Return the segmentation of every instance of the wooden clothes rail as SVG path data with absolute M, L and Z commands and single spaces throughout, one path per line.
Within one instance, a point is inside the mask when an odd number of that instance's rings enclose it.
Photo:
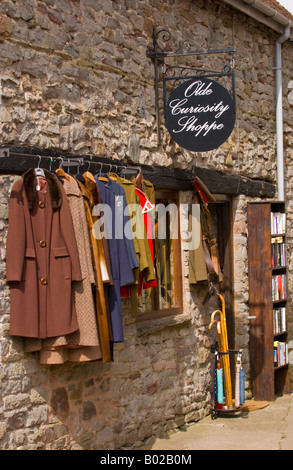
M 137 166 L 129 162 L 121 162 L 121 160 L 108 158 L 103 156 L 80 155 L 65 153 L 53 150 L 13 146 L 7 144 L 5 145 L 0 145 L 0 174 L 10 174 L 21 175 L 30 168 L 38 166 L 40 156 L 43 168 L 50 169 L 50 164 L 53 171 L 58 168 L 61 162 L 60 158 L 73 161 L 83 159 L 83 165 L 80 165 L 80 172 L 88 171 L 89 161 L 99 173 L 101 163 L 108 166 L 108 172 L 111 167 L 115 173 L 115 168 L 131 170 L 141 169 L 144 179 L 148 180 L 153 184 L 156 189 L 168 189 L 178 191 L 194 190 L 193 180 L 195 176 L 199 177 L 212 194 L 238 195 L 243 194 L 254 197 L 254 196 L 270 198 L 274 197 L 276 188 L 274 184 L 266 181 L 249 179 L 238 175 L 225 173 L 210 169 L 194 166 L 190 169 L 181 169 L 166 167 L 143 165 Z
M 69 172 L 71 167 L 76 167 L 83 171 L 88 170 L 93 166 L 95 167 L 95 171 L 108 171 L 118 172 L 127 170 L 131 170 L 132 173 L 136 171 L 141 171 L 141 167 L 133 165 L 130 167 L 118 161 L 99 156 L 93 157 L 89 155 L 85 156 L 82 155 L 76 156 L 52 153 L 44 155 L 42 152 L 33 153 L 31 152 L 27 153 L 11 149 L 8 147 L 0 147 L 0 170 L 6 170 L 17 174 L 25 172 L 28 168 L 39 166 L 53 171 L 58 168 L 68 168 Z M 23 160 L 18 160 L 20 156 Z
M 30 168 L 36 168 L 41 161 L 41 167 L 53 171 L 59 167 L 63 160 L 63 166 L 66 171 L 67 165 L 79 167 L 79 172 L 89 171 L 99 173 L 101 169 L 105 172 L 111 171 L 120 173 L 124 169 L 124 175 L 129 174 L 135 175 L 135 171 L 141 170 L 144 178 L 154 184 L 155 188 L 179 190 L 193 190 L 192 180 L 193 178 L 192 172 L 187 172 L 183 170 L 172 169 L 164 167 L 156 167 L 145 165 L 136 165 L 130 162 L 126 162 L 113 158 L 108 158 L 104 156 L 94 155 L 79 155 L 66 153 L 54 150 L 25 147 L 21 147 L 6 145 L 0 145 L 0 174 L 12 174 L 21 175 Z

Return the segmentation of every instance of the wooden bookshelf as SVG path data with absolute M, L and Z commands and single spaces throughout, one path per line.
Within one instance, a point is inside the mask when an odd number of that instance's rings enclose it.
M 254 202 L 248 203 L 248 258 L 249 292 L 250 340 L 250 366 L 254 400 L 262 400 L 273 401 L 277 395 L 289 393 L 289 379 L 287 350 L 288 346 L 287 325 L 287 283 L 285 205 L 283 202 L 268 201 L 266 202 Z M 277 242 L 283 247 L 276 246 Z M 271 215 L 275 214 L 275 220 Z M 278 224 L 278 213 L 280 220 Z

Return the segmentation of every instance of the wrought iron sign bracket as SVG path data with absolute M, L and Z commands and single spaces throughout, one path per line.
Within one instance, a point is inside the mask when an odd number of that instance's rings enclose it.
M 165 29 L 159 29 L 153 28 L 153 46 L 148 48 L 146 53 L 147 57 L 153 60 L 154 66 L 155 98 L 155 108 L 157 131 L 157 136 L 158 144 L 161 145 L 160 112 L 159 86 L 161 81 L 163 86 L 163 91 L 164 113 L 170 89 L 174 89 L 177 84 L 184 80 L 189 80 L 193 78 L 203 77 L 207 77 L 215 79 L 224 78 L 225 80 L 230 79 L 230 92 L 233 99 L 233 103 L 235 103 L 234 61 L 234 54 L 236 51 L 235 47 L 219 49 L 209 49 L 205 50 L 193 48 L 194 44 L 189 41 L 178 41 L 174 48 L 170 47 L 170 41 L 172 40 L 171 33 Z M 176 58 L 187 56 L 192 56 L 217 55 L 220 54 L 230 54 L 230 61 L 224 65 L 221 71 L 217 71 L 194 66 L 180 66 L 166 63 L 167 59 Z

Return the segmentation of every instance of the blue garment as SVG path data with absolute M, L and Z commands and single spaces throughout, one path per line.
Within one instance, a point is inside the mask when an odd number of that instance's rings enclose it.
M 122 234 L 124 241 L 125 245 L 128 255 L 130 264 L 132 269 L 135 269 L 139 267 L 139 265 L 134 245 L 132 233 L 129 221 L 129 215 L 128 208 L 125 191 L 123 187 L 120 184 L 108 177 L 108 181 L 107 186 L 110 190 L 116 197 L 116 215 L 119 210 L 119 218 L 117 218 L 119 225 L 118 229 L 120 237 Z M 117 208 L 117 200 L 119 200 L 121 204 Z
M 120 291 L 120 287 L 133 283 L 134 281 L 133 269 L 138 267 L 138 263 L 134 247 L 133 248 L 135 259 L 131 253 L 130 244 L 124 235 L 124 202 L 126 203 L 125 192 L 123 199 L 123 194 L 118 194 L 118 190 L 108 176 L 103 174 L 102 176 L 107 177 L 108 181 L 105 183 L 97 179 L 99 175 L 95 176 L 96 183 L 99 190 L 102 203 L 106 206 L 104 211 L 109 251 L 113 282 L 113 286 L 108 286 L 108 300 L 109 312 L 111 321 L 112 335 L 113 342 L 121 342 L 124 340 L 122 307 Z

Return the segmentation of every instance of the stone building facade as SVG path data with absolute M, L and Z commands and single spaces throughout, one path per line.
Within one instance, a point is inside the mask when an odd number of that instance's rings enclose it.
M 194 166 L 277 185 L 274 48 L 279 32 L 221 0 L 168 0 L 163 2 L 150 0 L 26 0 L 3 0 L 0 4 L 0 74 L 1 84 L 0 125 L 1 145 L 44 149 L 79 155 L 98 155 L 117 159 L 124 163 L 182 169 L 191 172 Z M 207 416 L 211 409 L 212 374 L 210 317 L 212 305 L 203 301 L 205 290 L 188 284 L 188 253 L 182 245 L 183 314 L 140 322 L 135 321 L 126 299 L 123 304 L 125 342 L 115 345 L 114 362 L 105 364 L 99 361 L 81 364 L 66 363 L 58 366 L 40 366 L 36 353 L 24 353 L 22 339 L 9 337 L 9 288 L 5 282 L 5 248 L 8 225 L 8 204 L 12 184 L 20 176 L 2 171 L 0 178 L 0 276 L 1 289 L 0 312 L 0 448 L 5 449 L 123 449 L 150 446 L 156 437 Z M 160 146 L 157 141 L 153 62 L 145 52 L 152 45 L 153 27 L 166 29 L 183 41 L 193 39 L 201 50 L 234 47 L 237 116 L 235 127 L 229 139 L 218 150 L 202 153 L 187 152 L 172 141 L 162 121 Z M 234 343 L 244 351 L 243 362 L 246 374 L 246 397 L 252 397 L 248 349 L 249 343 L 247 241 L 247 201 L 259 198 L 243 194 L 229 196 L 232 210 L 231 237 L 233 248 L 233 301 Z M 287 86 L 292 77 L 293 46 L 289 40 L 283 44 L 283 86 L 285 177 L 288 223 L 289 293 L 293 285 L 291 248 L 293 243 L 292 171 L 293 165 L 292 136 L 292 109 L 287 99 Z M 192 199 L 192 192 L 182 191 L 179 198 L 182 202 Z M 207 57 L 204 66 L 220 60 Z

